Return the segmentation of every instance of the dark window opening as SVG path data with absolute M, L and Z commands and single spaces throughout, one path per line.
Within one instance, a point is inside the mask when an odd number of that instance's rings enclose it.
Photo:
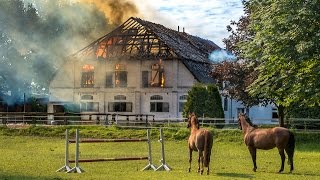
M 165 102 L 150 102 L 150 112 L 169 112 L 169 103 Z
M 272 108 L 272 118 L 274 119 L 278 119 L 279 118 L 277 108 Z
M 228 111 L 228 98 L 226 96 L 224 99 L 224 111 Z
M 115 74 L 115 83 L 116 87 L 127 87 L 127 72 L 125 71 L 116 71 Z
M 147 71 L 142 71 L 142 87 L 147 88 L 145 87 L 149 87 L 149 72 Z
M 132 102 L 109 102 L 108 105 L 108 111 L 111 112 L 132 112 Z
M 113 72 L 107 72 L 106 77 L 106 87 L 108 88 L 112 88 L 113 86 Z

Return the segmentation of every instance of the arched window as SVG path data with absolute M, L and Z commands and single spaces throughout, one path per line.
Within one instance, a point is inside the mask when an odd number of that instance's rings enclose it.
M 150 112 L 169 112 L 169 103 L 167 102 L 163 102 L 163 96 L 159 95 L 154 95 L 150 97 Z
M 93 95 L 82 95 L 81 98 L 80 108 L 81 112 L 98 112 L 99 110 L 99 103 L 97 102 L 92 101 L 94 100 Z
M 114 96 L 114 102 L 109 102 L 108 105 L 108 111 L 111 112 L 132 112 L 132 104 L 134 103 L 130 102 L 126 102 L 126 96 L 122 95 L 118 95 Z
M 88 64 L 84 64 L 86 65 L 82 66 L 82 70 L 81 83 L 81 87 L 88 88 L 94 87 L 94 69 L 95 69 L 93 65 Z

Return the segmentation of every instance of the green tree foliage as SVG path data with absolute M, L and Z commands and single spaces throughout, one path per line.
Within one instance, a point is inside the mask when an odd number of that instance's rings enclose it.
M 213 85 L 204 86 L 204 85 L 199 84 L 192 86 L 192 89 L 188 91 L 188 95 L 186 104 L 185 104 L 183 113 L 184 117 L 188 116 L 189 112 L 194 112 L 198 117 L 202 117 L 202 116 L 206 117 L 217 118 L 224 118 L 224 113 L 223 111 L 221 98 L 217 87 Z
M 205 102 L 205 111 L 206 109 L 205 115 L 207 115 L 209 117 L 220 118 L 224 118 L 224 112 L 223 110 L 221 97 L 219 91 L 217 87 L 213 85 L 208 85 L 207 88 L 208 97 Z
M 284 116 L 291 110 L 287 109 L 296 106 L 318 106 L 320 99 L 320 57 L 319 53 L 320 25 L 319 26 L 320 11 L 319 0 L 304 1 L 296 0 L 285 0 L 281 1 L 263 0 L 245 0 L 243 2 L 245 15 L 237 22 L 231 22 L 231 26 L 227 28 L 231 34 L 228 38 L 224 40 L 228 50 L 234 53 L 237 57 L 238 61 L 234 63 L 227 62 L 217 67 L 213 76 L 218 76 L 222 80 L 228 81 L 231 86 L 227 89 L 229 94 L 233 94 L 240 100 L 249 106 L 259 103 L 267 104 L 271 102 L 277 106 L 278 110 L 280 127 L 284 125 Z M 236 25 L 236 29 L 231 28 Z M 242 70 L 238 70 L 240 65 Z M 217 75 L 220 70 L 221 75 Z
M 320 100 L 320 45 L 319 41 L 320 37 L 320 11 L 319 0 L 304 1 L 298 0 L 290 0 L 276 1 L 266 0 L 262 1 L 254 0 L 246 2 L 246 8 L 250 9 L 250 14 L 249 18 L 250 24 L 249 29 L 255 32 L 255 36 L 249 41 L 241 42 L 243 53 L 248 59 L 258 59 L 259 63 L 258 70 L 258 77 L 254 82 L 249 89 L 251 94 L 261 94 L 266 97 L 269 97 L 276 100 L 278 104 L 287 107 L 296 102 L 312 105 L 319 104 Z

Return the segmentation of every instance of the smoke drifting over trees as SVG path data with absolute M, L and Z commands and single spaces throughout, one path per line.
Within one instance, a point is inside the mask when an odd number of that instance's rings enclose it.
M 36 1 L 31 0 L 27 1 L 17 0 L 2 0 L 0 6 L 0 99 L 4 100 L 9 104 L 15 103 L 23 100 L 24 94 L 43 94 L 47 93 L 49 83 L 53 77 L 55 72 L 61 65 L 67 56 L 82 48 L 91 42 L 107 33 L 130 16 L 134 16 L 138 12 L 134 5 L 125 1 L 110 0 L 106 1 L 99 0 L 95 1 L 91 0 L 79 0 L 75 1 L 65 0 L 54 1 L 50 0 Z

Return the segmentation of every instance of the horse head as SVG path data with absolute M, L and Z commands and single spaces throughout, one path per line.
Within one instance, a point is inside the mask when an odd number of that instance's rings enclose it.
M 243 113 L 239 113 L 238 118 L 238 127 L 241 131 L 242 130 L 241 119 L 242 118 L 244 118 L 244 121 L 246 119 L 246 115 Z
M 199 129 L 199 123 L 198 119 L 195 114 L 194 112 L 190 113 L 189 114 L 188 119 L 188 123 L 187 128 L 189 128 L 195 126 L 196 126 L 197 129 Z

